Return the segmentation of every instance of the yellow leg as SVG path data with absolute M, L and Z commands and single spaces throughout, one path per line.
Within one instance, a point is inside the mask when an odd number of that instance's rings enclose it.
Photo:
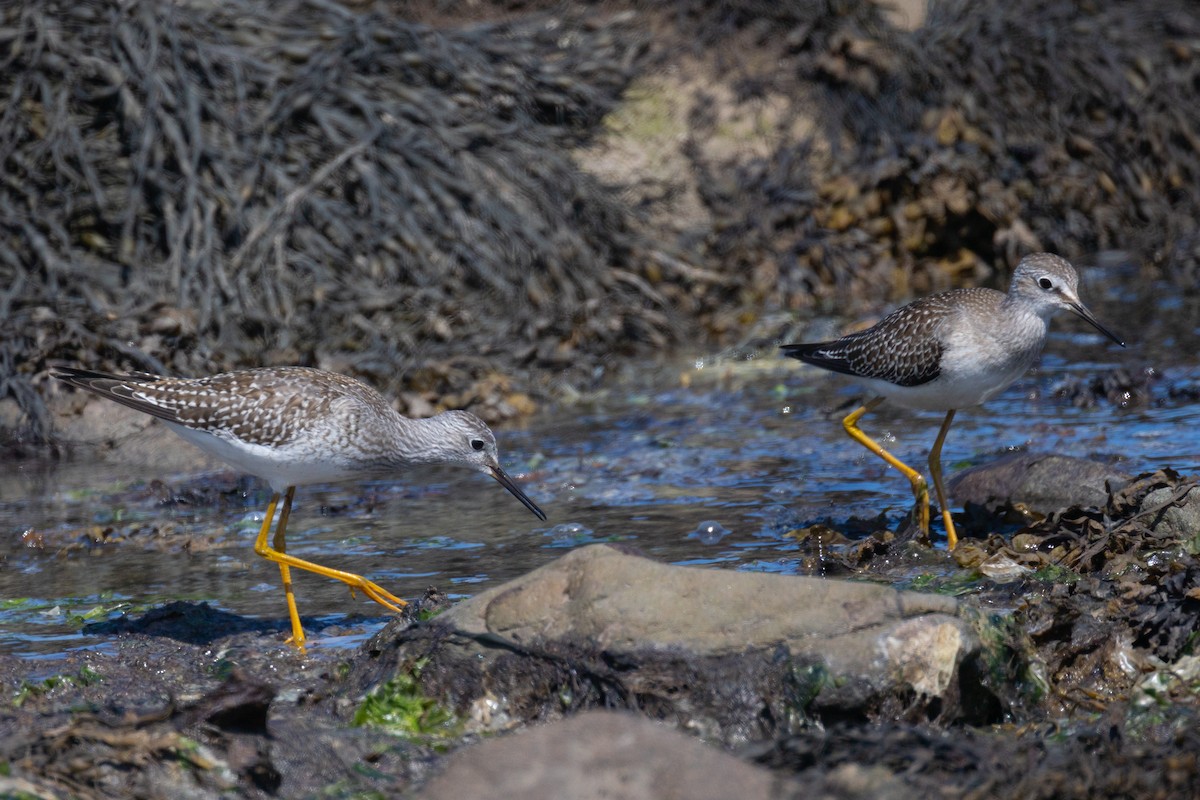
M 306 638 L 301 625 L 294 596 L 289 565 L 280 562 L 279 566 L 292 628 L 292 636 L 289 641 L 303 651 Z M 284 503 L 273 541 L 273 548 L 282 554 L 286 551 L 286 527 L 289 519 L 295 492 L 295 487 L 288 487 L 285 495 Z M 262 537 L 264 544 L 266 537 Z M 278 497 L 276 494 L 272 501 Z
M 922 475 L 889 453 L 860 429 L 857 425 L 860 418 L 878 406 L 883 401 L 882 396 L 873 399 L 844 418 L 843 426 L 848 435 L 872 452 L 900 471 L 911 483 L 918 510 L 918 520 L 921 532 L 926 537 L 929 533 L 929 503 L 927 482 Z
M 947 536 L 948 548 L 954 550 L 957 543 L 957 535 L 949 508 L 943 485 L 940 456 L 944 441 L 955 415 L 954 409 L 948 411 L 929 456 L 929 464 L 931 476 L 933 480 Z
M 398 613 L 407 603 L 370 581 L 358 575 L 326 567 L 286 554 L 285 531 L 296 487 L 288 487 L 284 507 L 272 547 L 267 546 L 267 537 L 279 494 L 274 494 L 267 511 L 267 517 L 256 541 L 254 550 L 257 554 L 280 565 L 293 629 L 292 643 L 303 649 L 304 637 L 292 592 L 289 567 L 310 571 L 346 583 L 353 592 L 357 588 L 370 599 Z
M 289 567 L 284 563 L 279 563 L 292 629 L 292 635 L 288 641 L 303 652 L 305 648 L 305 636 L 300 621 L 294 597 Z M 264 520 L 255 544 L 255 552 L 261 555 L 267 549 L 266 542 L 280 497 L 280 493 L 274 493 L 266 511 Z M 286 525 L 294 495 L 294 487 L 289 487 L 278 527 L 277 525 L 274 545 L 277 550 L 281 551 L 285 550 L 285 537 Z

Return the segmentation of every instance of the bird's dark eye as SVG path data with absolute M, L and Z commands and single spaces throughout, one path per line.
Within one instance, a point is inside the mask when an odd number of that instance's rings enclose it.
M 480 451 L 484 450 L 485 446 L 485 442 L 481 439 L 472 439 L 470 443 L 472 448 L 476 451 Z
M 1044 290 L 1048 290 L 1053 288 L 1053 281 L 1047 277 L 1043 277 L 1038 280 L 1038 286 Z

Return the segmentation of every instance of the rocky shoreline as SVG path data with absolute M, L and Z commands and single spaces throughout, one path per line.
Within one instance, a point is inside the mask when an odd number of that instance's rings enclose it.
M 112 623 L 89 623 L 84 632 L 113 639 L 113 650 L 72 654 L 59 680 L 31 687 L 20 659 L 0 658 L 0 681 L 18 701 L 2 714 L 0 791 L 29 797 L 351 796 L 364 792 L 421 797 L 596 797 L 605 787 L 624 798 L 723 797 L 737 784 L 751 797 L 917 797 L 932 793 L 992 797 L 1182 796 L 1200 786 L 1195 682 L 1200 663 L 1189 651 L 1198 613 L 1194 523 L 1200 507 L 1196 480 L 1159 472 L 1110 486 L 1104 507 L 1058 509 L 1009 537 L 970 538 L 952 555 L 883 532 L 839 549 L 852 579 L 820 579 L 669 566 L 609 544 L 582 547 L 532 572 L 454 605 L 431 593 L 353 652 L 313 649 L 304 657 L 282 643 L 282 630 L 181 601 Z M 893 571 L 915 558 L 957 565 L 942 584 L 896 591 Z M 1006 481 L 1014 467 L 1003 464 L 995 472 Z

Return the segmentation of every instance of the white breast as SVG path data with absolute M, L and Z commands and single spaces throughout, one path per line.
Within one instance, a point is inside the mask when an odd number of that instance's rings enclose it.
M 290 446 L 270 447 L 244 442 L 227 435 L 200 431 L 167 421 L 168 426 L 186 440 L 208 453 L 241 471 L 264 479 L 275 492 L 282 492 L 288 487 L 341 481 L 348 477 L 349 472 L 343 458 L 338 457 L 334 448 L 326 448 L 324 452 L 307 450 L 303 453 L 295 453 Z
M 920 386 L 902 387 L 876 380 L 861 381 L 868 389 L 900 405 L 925 410 L 949 410 L 978 405 L 1001 392 L 1026 373 L 1041 352 L 1048 326 L 1047 321 L 1035 314 L 1016 310 L 1002 325 L 988 324 L 989 318 L 965 314 L 946 320 L 939 377 Z

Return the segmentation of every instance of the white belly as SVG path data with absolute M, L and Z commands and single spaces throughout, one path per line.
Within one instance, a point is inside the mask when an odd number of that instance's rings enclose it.
M 1004 338 L 999 338 L 995 329 L 970 318 L 960 318 L 944 341 L 944 348 L 940 361 L 940 374 L 933 380 L 918 386 L 904 387 L 877 380 L 861 381 L 870 390 L 898 404 L 917 409 L 946 411 L 980 404 L 1001 392 L 1025 374 L 1040 353 L 1046 330 L 1046 321 L 1031 313 L 1011 317 L 1002 331 Z
M 169 427 L 183 438 L 209 454 L 229 464 L 239 471 L 259 477 L 269 483 L 274 492 L 283 492 L 287 487 L 340 481 L 357 475 L 328 452 L 296 452 L 294 447 L 270 447 L 247 443 L 225 436 L 199 431 L 176 423 L 166 422 Z
M 885 397 L 898 405 L 923 410 L 944 411 L 979 405 L 1007 388 L 1027 371 L 1027 366 L 1022 364 L 1001 372 L 973 369 L 957 372 L 952 376 L 942 375 L 932 381 L 918 386 L 904 387 L 878 380 L 858 380 L 862 385 L 872 392 Z

